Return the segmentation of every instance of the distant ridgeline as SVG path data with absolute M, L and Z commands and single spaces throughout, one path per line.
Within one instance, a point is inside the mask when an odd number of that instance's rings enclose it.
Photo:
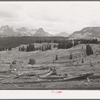
M 10 50 L 13 48 L 18 47 L 18 46 L 26 44 L 31 45 L 30 47 L 33 48 L 31 44 L 36 43 L 58 43 L 57 48 L 60 49 L 67 49 L 72 47 L 73 46 L 80 44 L 89 44 L 87 43 L 97 44 L 98 42 L 98 40 L 96 39 L 78 39 L 70 40 L 69 38 L 65 37 L 36 37 L 28 36 L 24 36 L 22 37 L 4 37 L 0 38 L 0 51 L 7 50 L 7 49 Z M 28 49 L 30 49 L 29 46 Z

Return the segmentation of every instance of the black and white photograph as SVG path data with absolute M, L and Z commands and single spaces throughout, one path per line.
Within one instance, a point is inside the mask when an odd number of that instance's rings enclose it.
M 100 90 L 100 2 L 98 1 L 90 1 L 92 2 L 86 1 L 30 1 L 0 1 L 0 90 Z

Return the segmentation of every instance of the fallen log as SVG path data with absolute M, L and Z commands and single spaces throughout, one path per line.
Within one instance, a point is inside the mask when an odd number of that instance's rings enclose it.
M 79 81 L 84 79 L 88 79 L 86 78 L 89 77 L 93 75 L 93 73 L 85 73 L 87 74 L 82 74 L 74 77 L 70 77 L 66 78 L 67 77 L 63 78 L 65 77 L 56 79 L 55 78 L 47 79 L 49 78 L 44 79 L 40 78 L 42 79 L 39 78 L 37 79 L 23 80 L 19 80 L 13 79 L 9 80 L 9 79 L 1 81 L 3 82 L 1 83 L 8 84 L 17 84 L 21 83 L 19 84 L 24 83 L 37 83 L 50 82 L 61 82 L 74 81 Z M 57 77 L 58 77 L 58 76 L 57 75 Z

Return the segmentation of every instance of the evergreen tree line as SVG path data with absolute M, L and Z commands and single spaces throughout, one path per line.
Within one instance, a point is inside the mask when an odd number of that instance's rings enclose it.
M 62 42 L 58 43 L 58 46 L 56 45 L 56 46 L 54 45 L 54 48 L 57 47 L 58 49 L 67 49 L 82 43 L 88 44 L 86 48 L 90 48 L 85 50 L 87 50 L 87 52 L 89 51 L 91 54 L 92 50 L 90 50 L 91 48 L 89 44 L 89 41 L 90 43 L 98 43 L 98 40 L 97 39 L 93 39 L 93 40 L 88 40 L 87 39 L 85 40 L 85 39 L 81 39 L 81 40 L 67 40 L 67 41 L 62 41 Z M 51 48 L 51 44 L 48 43 L 46 46 L 39 46 L 39 47 L 35 47 L 34 44 L 30 44 L 26 48 L 23 46 L 22 47 L 19 47 L 19 51 L 26 51 L 26 52 L 29 52 L 29 51 L 35 51 L 35 50 L 47 51 L 47 50 L 51 50 L 52 48 Z M 89 55 L 89 53 L 86 54 Z M 90 51 L 89 50 L 90 50 Z
M 85 44 L 91 43 L 92 44 L 98 44 L 98 40 L 96 39 L 81 39 L 77 41 L 80 41 L 80 43 Z
M 8 51 L 12 50 L 12 48 L 4 49 L 6 48 L 0 48 L 0 51 Z
M 77 40 L 68 40 L 70 41 L 58 43 L 58 49 L 66 49 L 70 48 L 79 44 Z
M 63 41 L 58 43 L 58 49 L 66 49 L 70 48 L 79 44 L 90 44 L 88 43 L 93 44 L 98 44 L 98 40 L 96 39 L 74 39 L 76 40 L 71 40 Z
M 25 47 L 24 46 L 20 47 L 19 46 L 19 51 L 26 51 L 27 52 L 39 50 L 44 51 L 51 50 L 51 44 L 46 44 L 48 45 L 44 46 L 35 47 L 34 44 L 30 44 Z
M 71 48 L 73 46 L 80 44 L 88 44 L 89 43 L 94 44 L 98 44 L 99 43 L 97 39 L 80 39 L 68 40 L 68 38 L 62 37 L 8 37 L 6 38 L 0 38 L 0 51 L 8 50 L 12 50 L 11 49 L 19 46 L 24 44 L 29 45 L 27 44 L 38 43 L 45 43 L 43 42 L 48 43 L 58 43 L 58 48 L 60 49 L 64 49 Z M 24 47 L 23 49 L 22 47 L 20 51 L 25 51 Z M 35 48 L 35 50 L 40 49 L 42 48 Z M 31 48 L 30 46 L 28 51 L 30 51 L 30 47 Z M 47 50 L 45 48 L 42 50 Z

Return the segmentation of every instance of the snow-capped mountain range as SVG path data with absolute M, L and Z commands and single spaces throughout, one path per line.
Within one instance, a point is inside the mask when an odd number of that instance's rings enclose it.
M 43 28 L 35 29 L 31 29 L 24 27 L 16 28 L 16 29 L 12 27 L 10 27 L 7 25 L 5 26 L 1 26 L 0 31 L 0 37 L 11 37 L 14 36 L 14 37 L 18 36 L 16 37 L 27 36 L 42 37 L 56 36 L 54 37 L 58 36 L 63 37 L 69 37 L 71 39 L 75 39 L 79 38 L 77 39 L 84 38 L 100 38 L 100 27 L 86 27 L 79 31 L 77 31 L 73 32 L 70 36 L 68 33 L 64 32 L 59 33 L 55 35 L 53 35 L 47 32 L 45 32 Z
M 8 25 L 4 26 L 1 26 L 0 31 L 0 37 L 6 37 L 17 36 L 21 37 L 19 36 L 50 36 L 52 35 L 47 32 L 45 32 L 43 28 L 35 29 L 31 29 L 24 27 L 22 27 L 14 29 L 13 27 L 9 27 Z

